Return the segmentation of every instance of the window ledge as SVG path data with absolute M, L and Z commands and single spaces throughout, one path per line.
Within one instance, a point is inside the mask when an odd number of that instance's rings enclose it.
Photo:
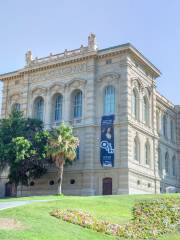
M 82 118 L 74 118 L 74 119 L 69 122 L 74 125 L 82 123 Z

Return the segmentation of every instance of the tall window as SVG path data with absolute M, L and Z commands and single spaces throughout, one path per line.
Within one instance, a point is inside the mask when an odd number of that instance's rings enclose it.
M 171 141 L 174 141 L 174 127 L 173 120 L 171 120 L 170 123 L 170 127 L 171 137 Z
M 169 156 L 168 152 L 166 152 L 165 157 L 165 172 L 168 173 L 169 173 Z
M 163 134 L 166 138 L 167 136 L 167 118 L 165 114 L 163 117 Z
M 140 159 L 140 145 L 138 137 L 136 136 L 134 139 L 134 160 L 139 161 Z
M 62 108 L 63 98 L 61 94 L 59 94 L 55 96 L 54 103 L 54 121 L 56 122 L 60 122 L 62 119 Z
M 162 169 L 162 157 L 161 150 L 159 147 L 158 154 L 158 168 L 160 172 Z
M 148 140 L 145 145 L 145 163 L 146 165 L 150 165 L 150 146 Z
M 133 90 L 132 99 L 132 113 L 137 120 L 138 118 L 138 99 L 137 92 L 134 88 Z
M 20 104 L 18 103 L 14 103 L 12 106 L 12 110 L 20 111 Z
M 73 114 L 74 118 L 81 118 L 82 116 L 82 91 L 78 90 L 77 89 L 74 93 L 73 98 Z
M 104 95 L 104 113 L 105 115 L 114 114 L 115 112 L 115 88 L 112 86 L 108 86 L 105 88 Z
M 35 101 L 34 110 L 35 115 L 34 113 L 35 118 L 40 120 L 43 121 L 44 107 L 44 101 L 42 97 L 38 97 Z
M 176 160 L 175 156 L 173 156 L 172 161 L 172 172 L 173 176 L 176 176 Z
M 147 124 L 148 126 L 149 122 L 149 103 L 147 97 L 144 97 L 143 100 L 143 115 L 145 116 L 143 116 L 145 124 Z

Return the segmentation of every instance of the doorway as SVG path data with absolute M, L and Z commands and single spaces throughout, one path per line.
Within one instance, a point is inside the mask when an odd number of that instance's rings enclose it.
M 15 197 L 17 193 L 15 184 L 13 184 L 9 182 L 5 184 L 5 197 Z
M 112 178 L 104 178 L 103 181 L 103 195 L 112 195 Z

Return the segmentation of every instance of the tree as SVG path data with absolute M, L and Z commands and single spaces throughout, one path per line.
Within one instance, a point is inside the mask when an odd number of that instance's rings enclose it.
M 48 143 L 48 149 L 47 151 L 49 156 L 51 157 L 55 164 L 58 170 L 58 178 L 59 176 L 58 183 L 58 189 L 57 193 L 60 194 L 62 193 L 62 185 L 63 173 L 64 165 L 67 161 L 71 161 L 75 160 L 76 156 L 76 150 L 79 144 L 79 141 L 77 137 L 73 136 L 73 132 L 71 127 L 62 123 L 58 128 L 54 128 L 50 133 L 50 135 Z
M 19 184 L 28 185 L 29 179 L 34 178 L 38 178 L 42 176 L 47 170 L 46 164 L 48 159 L 47 158 L 47 144 L 49 133 L 43 130 L 43 124 L 41 121 L 34 119 L 29 119 L 23 118 L 23 114 L 20 112 L 15 110 L 10 114 L 9 118 L 0 120 L 0 164 L 1 170 L 7 167 L 9 168 L 9 175 L 8 177 L 11 183 L 14 183 L 16 187 Z
M 23 130 L 25 126 L 25 122 L 22 113 L 17 111 L 13 110 L 9 117 L 9 118 L 0 120 L 0 166 L 1 170 L 8 166 L 11 161 L 13 161 L 14 157 L 12 150 L 13 142 L 12 144 L 12 139 L 23 135 Z

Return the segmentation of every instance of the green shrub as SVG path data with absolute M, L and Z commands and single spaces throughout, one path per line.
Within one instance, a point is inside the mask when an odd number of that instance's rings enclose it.
M 84 212 L 80 210 L 69 210 L 71 209 L 63 210 L 56 209 L 50 214 L 55 217 L 71 223 L 79 225 L 83 227 L 92 229 L 96 231 L 125 238 L 136 239 L 157 239 L 157 237 L 164 234 L 179 228 L 180 226 L 180 199 L 171 199 L 169 198 L 167 199 L 149 200 L 136 203 L 133 209 L 133 217 L 132 222 L 122 226 L 119 224 L 114 224 L 107 221 L 99 220 L 96 219 L 88 213 Z
M 140 239 L 151 239 L 161 235 L 168 232 L 175 230 L 175 228 L 177 228 L 180 223 L 180 199 L 173 199 L 167 198 L 165 199 L 149 200 L 136 203 L 133 209 L 133 225 L 132 229 L 135 236 Z M 128 225 L 130 230 L 131 229 L 130 225 Z

